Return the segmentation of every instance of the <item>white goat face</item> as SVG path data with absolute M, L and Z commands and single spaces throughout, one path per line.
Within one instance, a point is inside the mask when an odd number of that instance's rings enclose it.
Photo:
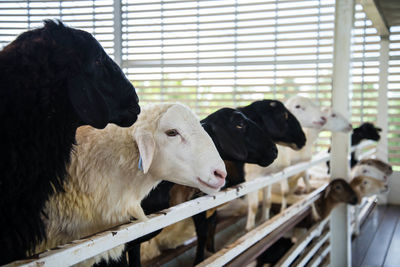
M 147 133 L 151 136 L 143 139 L 148 139 L 151 141 L 138 141 L 143 135 L 139 130 L 135 135 L 143 163 L 143 172 L 148 172 L 153 176 L 161 179 L 188 186 L 195 187 L 208 194 L 215 194 L 225 183 L 226 172 L 224 163 L 219 154 L 212 140 L 201 125 L 198 119 L 190 109 L 180 104 L 174 104 L 160 117 L 157 128 L 154 133 Z M 142 149 L 140 147 L 140 142 L 145 143 L 146 147 Z M 153 150 L 149 153 L 145 150 Z M 153 154 L 150 157 L 146 154 Z
M 326 120 L 321 111 L 319 106 L 309 99 L 304 97 L 299 96 L 295 96 L 290 98 L 286 101 L 285 105 L 293 114 L 297 118 L 300 123 L 302 127 L 311 128 L 321 129 L 321 127 L 325 124 Z
M 386 183 L 388 179 L 387 175 L 385 173 L 373 166 L 367 165 L 361 164 L 363 165 L 358 165 L 354 166 L 351 173 L 352 177 L 362 176 L 366 176 L 371 177 L 378 180 L 383 181 Z
M 342 132 L 346 133 L 352 131 L 352 126 L 351 124 L 344 116 L 337 112 L 333 110 L 329 107 L 324 107 L 326 108 L 322 108 L 322 112 L 327 121 L 326 121 L 325 125 L 323 125 L 322 129 L 325 130 L 335 132 Z

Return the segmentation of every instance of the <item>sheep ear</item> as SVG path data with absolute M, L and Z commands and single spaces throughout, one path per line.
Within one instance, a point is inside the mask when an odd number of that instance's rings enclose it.
M 138 146 L 139 151 L 139 155 L 141 159 L 141 165 L 144 173 L 146 174 L 148 171 L 152 163 L 154 155 L 155 149 L 155 144 L 153 136 L 148 132 L 140 132 L 134 135 Z
M 109 120 L 109 113 L 106 102 L 101 94 L 87 82 L 87 81 L 82 75 L 78 75 L 68 81 L 68 89 L 70 100 L 75 111 L 83 123 L 90 125 L 96 128 L 100 129 L 104 128 L 107 124 Z

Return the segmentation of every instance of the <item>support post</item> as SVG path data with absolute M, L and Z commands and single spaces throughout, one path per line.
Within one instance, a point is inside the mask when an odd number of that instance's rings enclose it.
M 388 161 L 388 137 L 387 139 L 388 131 L 388 94 L 387 96 L 388 88 L 388 77 L 389 55 L 389 36 L 381 36 L 380 46 L 379 71 L 379 90 L 378 103 L 377 126 L 382 129 L 381 138 L 378 144 L 377 151 L 377 157 L 384 161 Z
M 122 17 L 122 9 L 121 0 L 114 0 L 113 10 L 114 16 L 113 26 L 114 28 L 114 60 L 121 68 L 122 66 Z
M 350 76 L 351 42 L 351 33 L 354 20 L 354 0 L 336 0 L 333 62 L 332 93 L 332 105 L 333 109 L 343 114 L 346 118 L 350 118 L 350 107 L 349 98 Z M 349 219 L 349 211 L 347 205 L 342 204 L 332 211 L 330 223 L 331 235 L 330 239 L 331 247 L 331 266 L 336 267 L 342 267 L 351 266 L 351 227 Z M 349 180 L 349 161 L 350 139 L 350 134 L 340 133 L 333 133 L 332 138 L 331 179 L 340 177 Z

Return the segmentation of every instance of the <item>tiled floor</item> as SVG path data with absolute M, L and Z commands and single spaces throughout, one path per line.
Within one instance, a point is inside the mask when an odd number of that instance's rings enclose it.
M 369 216 L 362 227 L 361 230 L 360 236 L 353 240 L 352 247 L 352 255 L 353 267 L 376 267 L 380 266 L 391 267 L 396 267 L 400 266 L 400 206 L 387 205 L 389 206 L 378 206 Z

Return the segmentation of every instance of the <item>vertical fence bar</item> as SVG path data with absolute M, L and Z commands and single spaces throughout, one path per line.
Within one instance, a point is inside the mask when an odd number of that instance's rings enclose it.
M 354 19 L 354 0 L 336 0 L 335 20 L 334 41 L 333 64 L 332 91 L 332 107 L 347 118 L 350 118 L 349 98 L 350 76 L 351 40 L 351 36 Z M 349 211 L 347 205 L 341 205 L 332 212 L 330 223 L 331 235 L 330 241 L 331 243 L 331 266 L 336 267 L 342 267 L 351 266 L 351 247 L 350 238 L 351 228 L 349 220 Z M 332 179 L 339 177 L 348 179 L 349 175 L 349 161 L 348 159 L 350 147 L 350 135 L 342 133 L 333 133 L 332 138 L 332 144 L 331 175 Z
M 114 16 L 114 46 L 114 60 L 121 68 L 122 66 L 122 7 L 121 0 L 114 0 L 113 10 Z
M 379 86 L 378 105 L 377 124 L 382 130 L 381 134 L 381 138 L 378 144 L 377 151 L 377 157 L 384 161 L 388 161 L 388 137 L 387 139 L 388 131 L 388 78 L 389 56 L 389 45 L 390 41 L 388 36 L 381 36 L 380 46 L 379 71 Z

